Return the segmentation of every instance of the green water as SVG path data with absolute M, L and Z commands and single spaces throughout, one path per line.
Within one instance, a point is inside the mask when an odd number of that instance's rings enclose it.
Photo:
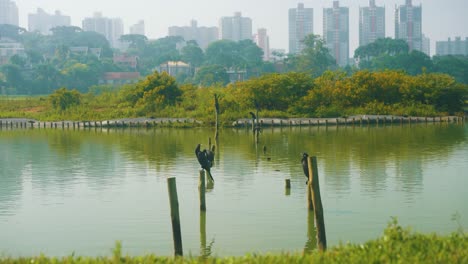
M 452 124 L 421 124 L 400 126 L 319 128 L 315 127 L 264 129 L 258 145 L 247 129 L 226 129 L 221 131 L 216 152 L 215 165 L 211 170 L 216 182 L 213 189 L 207 193 L 207 214 L 200 214 L 198 198 L 198 164 L 193 151 L 198 142 L 207 147 L 209 138 L 214 134 L 212 129 L 130 129 L 120 130 L 4 129 L 0 129 L 0 255 L 17 256 L 37 255 L 42 252 L 48 255 L 59 256 L 74 253 L 78 255 L 109 255 L 116 240 L 122 241 L 124 252 L 132 255 L 148 253 L 173 255 L 173 247 L 167 181 L 167 177 L 177 177 L 184 254 L 200 255 L 202 251 L 221 256 L 260 252 L 302 251 L 315 245 L 313 223 L 307 209 L 305 180 L 300 163 L 302 151 L 317 156 L 328 246 L 348 241 L 358 243 L 378 237 L 392 217 L 397 217 L 402 225 L 411 226 L 417 231 L 447 234 L 468 226 L 468 172 L 468 126 Z M 285 181 L 289 177 L 293 186 L 288 194 L 285 189 Z M 458 222 L 452 220 L 454 214 L 458 215 Z

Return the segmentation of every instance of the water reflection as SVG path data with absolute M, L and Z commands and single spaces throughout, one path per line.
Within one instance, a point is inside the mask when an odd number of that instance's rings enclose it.
M 266 250 L 284 247 L 303 248 L 307 252 L 316 246 L 312 217 L 308 216 L 308 239 L 305 245 L 299 234 L 304 234 L 304 221 L 293 219 L 291 226 L 299 235 L 288 239 L 289 234 L 277 237 L 287 213 L 297 214 L 297 210 L 306 210 L 304 178 L 300 161 L 302 151 L 317 156 L 326 209 L 330 213 L 331 239 L 339 226 L 333 224 L 335 220 L 360 225 L 359 216 L 339 212 L 357 210 L 351 206 L 369 200 L 368 208 L 383 207 L 392 204 L 395 197 L 408 204 L 415 205 L 421 202 L 420 196 L 431 196 L 432 169 L 435 165 L 456 171 L 465 171 L 467 165 L 461 161 L 468 155 L 466 145 L 467 127 L 454 125 L 426 125 L 371 127 L 271 128 L 263 130 L 256 145 L 250 131 L 243 129 L 225 129 L 220 131 L 219 139 L 213 142 L 216 146 L 215 165 L 212 170 L 217 186 L 208 194 L 210 201 L 210 230 L 206 230 L 206 214 L 200 214 L 199 231 L 188 229 L 194 252 L 207 256 L 217 247 L 224 247 L 233 241 L 225 242 L 219 234 L 225 226 L 241 227 L 249 230 L 234 230 L 234 235 L 243 242 L 247 236 L 251 243 L 264 243 Z M 188 211 L 197 200 L 196 191 L 199 166 L 194 154 L 194 146 L 199 143 L 206 144 L 212 133 L 212 129 L 183 129 L 69 130 L 35 130 L 0 130 L 0 226 L 7 232 L 14 220 L 24 224 L 24 219 L 35 213 L 35 205 L 47 211 L 52 203 L 54 212 L 65 217 L 60 229 L 72 230 L 68 222 L 79 226 L 81 219 L 73 219 L 75 209 L 89 216 L 90 226 L 99 229 L 109 228 L 108 234 L 126 234 L 122 228 L 134 236 L 132 227 L 144 229 L 140 234 L 156 237 L 155 232 L 164 237 L 165 209 L 167 193 L 157 185 L 168 177 L 180 177 L 181 190 L 186 198 L 182 202 Z M 467 196 L 462 191 L 453 191 L 448 199 L 462 200 Z M 370 218 L 376 226 L 378 212 L 369 212 L 364 205 L 362 211 L 373 214 Z M 108 235 L 106 249 L 121 237 Z M 148 203 L 157 204 L 158 212 L 150 211 L 145 207 Z M 239 243 L 240 251 L 249 252 L 248 243 Z M 292 188 L 284 190 L 284 183 L 287 178 L 291 179 Z M 457 189 L 457 181 L 449 181 L 447 189 Z M 188 214 L 185 221 L 196 219 L 198 212 Z M 206 239 L 215 235 L 216 231 L 216 245 Z M 167 244 L 154 242 L 149 244 L 164 248 Z M 151 217 L 156 220 L 149 224 L 141 224 Z M 29 231 L 36 232 L 38 227 L 32 226 Z M 102 234 L 91 228 L 90 233 Z M 135 215 L 123 212 L 134 211 Z M 83 232 L 81 225 L 77 232 Z M 256 224 L 252 219 L 260 219 Z

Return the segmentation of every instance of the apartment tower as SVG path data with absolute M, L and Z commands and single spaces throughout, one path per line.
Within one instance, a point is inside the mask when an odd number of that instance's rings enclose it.
M 380 7 L 376 6 L 375 0 L 369 0 L 369 7 L 361 7 L 359 11 L 359 46 L 364 46 L 375 41 L 380 38 L 385 38 L 385 7 Z
M 339 6 L 339 1 L 333 1 L 333 8 L 324 8 L 323 13 L 323 34 L 326 45 L 330 51 L 331 55 L 335 58 L 336 62 L 339 66 L 344 66 L 348 65 L 349 59 L 349 8 Z
M 305 8 L 303 3 L 299 3 L 297 8 L 290 8 L 288 13 L 289 25 L 289 54 L 295 54 L 299 53 L 303 50 L 304 46 L 303 42 L 304 38 L 308 35 L 313 34 L 313 8 Z

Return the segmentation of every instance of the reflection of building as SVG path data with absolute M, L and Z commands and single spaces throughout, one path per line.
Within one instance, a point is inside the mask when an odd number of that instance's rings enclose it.
M 109 42 L 112 47 L 116 48 L 120 47 L 120 43 L 119 39 L 123 34 L 123 21 L 119 18 L 109 18 L 103 17 L 101 13 L 98 12 L 94 14 L 94 16 L 89 18 L 85 18 L 82 22 L 83 30 L 86 31 L 93 31 L 104 35 Z
M 347 65 L 349 61 L 349 9 L 346 7 L 339 7 L 339 1 L 333 1 L 333 8 L 324 8 L 323 13 L 323 32 L 324 38 L 326 45 L 330 51 L 331 55 L 335 58 L 337 64 L 341 66 Z
M 18 9 L 15 2 L 8 0 L 0 0 L 0 24 L 8 24 L 18 26 L 19 22 Z
M 359 46 L 364 46 L 375 41 L 380 38 L 385 38 L 385 7 L 377 7 L 374 0 L 369 0 L 369 7 L 361 7 L 359 13 Z
M 403 39 L 407 41 L 410 50 L 415 50 L 422 51 L 422 10 L 421 6 L 412 6 L 412 0 L 406 0 L 406 4 L 398 7 L 395 11 L 395 39 Z
M 295 54 L 301 52 L 305 45 L 302 42 L 307 35 L 313 34 L 313 8 L 304 8 L 304 4 L 299 3 L 297 8 L 293 8 L 289 9 L 288 20 L 289 18 L 289 54 Z
M 137 24 L 130 26 L 130 27 L 129 31 L 131 35 L 132 34 L 145 35 L 145 24 L 143 20 L 140 20 Z
M 181 61 L 169 61 L 167 62 L 162 64 L 157 67 L 156 70 L 161 73 L 161 72 L 165 72 L 174 77 L 180 74 L 185 74 L 189 75 L 191 73 L 191 69 L 189 65 L 188 64 Z
M 252 39 L 252 20 L 247 17 L 242 17 L 241 12 L 236 12 L 233 17 L 222 17 L 219 21 L 219 39 L 225 39 L 234 41 L 238 41 L 248 39 Z
M 265 61 L 269 61 L 270 59 L 269 37 L 267 34 L 267 30 L 264 28 L 259 28 L 255 37 L 255 41 L 257 45 L 257 46 L 261 48 L 263 52 L 263 60 Z
M 177 27 L 179 26 L 171 26 L 168 30 L 169 36 L 179 36 L 183 37 L 185 41 L 195 40 L 201 49 L 206 49 L 208 45 L 212 42 L 216 41 L 218 38 L 218 27 L 197 27 L 197 20 L 191 20 L 191 25 L 189 26 Z
M 15 55 L 23 55 L 25 54 L 25 50 L 23 44 L 19 43 L 13 41 L 9 42 L 5 39 L 3 39 L 0 43 L 0 65 L 3 65 L 8 63 L 10 58 Z
M 105 72 L 99 81 L 99 84 L 121 85 L 125 84 L 129 84 L 138 82 L 140 79 L 140 73 L 138 72 Z
M 461 37 L 456 37 L 453 41 L 449 38 L 448 37 L 448 41 L 437 41 L 436 44 L 436 55 L 462 55 L 467 56 L 468 54 L 468 37 L 461 41 Z
M 55 14 L 51 15 L 47 13 L 42 9 L 38 7 L 36 14 L 28 14 L 28 27 L 29 31 L 37 31 L 44 35 L 48 35 L 51 34 L 50 29 L 60 26 L 71 26 L 71 21 L 70 16 L 66 16 L 62 15 L 59 11 L 56 11 Z

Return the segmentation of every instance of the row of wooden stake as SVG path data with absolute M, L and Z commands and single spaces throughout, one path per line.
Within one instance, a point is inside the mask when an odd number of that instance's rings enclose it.
M 309 173 L 307 202 L 309 210 L 314 212 L 315 225 L 316 225 L 317 246 L 320 251 L 325 251 L 327 247 L 323 208 L 321 199 L 319 181 L 317 163 L 316 157 L 308 157 L 308 163 Z M 183 251 L 181 231 L 180 222 L 179 207 L 176 184 L 176 178 L 172 177 L 167 179 L 170 205 L 174 248 L 175 252 L 175 256 L 183 256 Z M 205 194 L 206 190 L 205 179 L 205 171 L 201 170 L 199 174 L 199 189 L 200 211 L 205 213 L 206 209 L 206 199 Z M 286 179 L 286 188 L 289 189 L 291 188 L 290 180 Z

